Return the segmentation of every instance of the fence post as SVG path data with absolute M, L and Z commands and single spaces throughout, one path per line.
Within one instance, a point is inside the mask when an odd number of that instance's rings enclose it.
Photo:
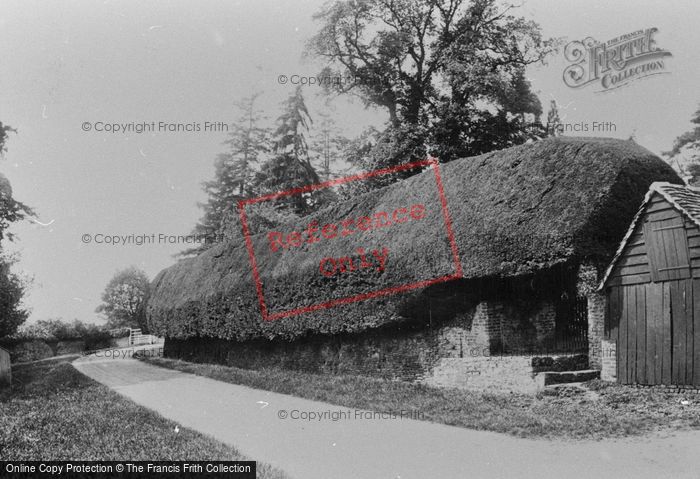
M 0 348 L 0 387 L 7 386 L 11 388 L 11 360 L 9 351 L 5 350 L 4 348 Z

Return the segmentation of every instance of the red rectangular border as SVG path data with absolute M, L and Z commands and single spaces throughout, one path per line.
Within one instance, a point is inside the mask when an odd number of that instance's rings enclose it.
M 350 303 L 378 297 L 391 295 L 448 281 L 463 278 L 463 272 L 448 210 L 437 158 L 432 158 L 407 163 L 393 167 L 381 169 L 315 184 L 239 201 L 238 206 L 241 221 L 263 319 L 264 322 Z M 434 172 L 453 259 L 456 273 L 436 278 L 347 297 L 281 312 L 269 314 L 266 306 L 246 214 L 245 209 L 246 205 L 272 200 L 280 197 L 308 192 L 343 184 L 376 176 L 408 170 L 424 166 L 431 166 Z

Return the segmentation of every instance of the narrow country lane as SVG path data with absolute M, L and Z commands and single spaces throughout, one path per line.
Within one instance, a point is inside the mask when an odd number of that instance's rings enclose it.
M 355 411 L 348 408 L 240 386 L 154 366 L 132 359 L 97 358 L 93 356 L 78 359 L 73 364 L 78 370 L 136 402 L 186 427 L 194 429 L 235 447 L 250 458 L 272 464 L 298 479 L 359 479 L 568 478 L 700 478 L 700 431 L 598 442 L 589 441 L 577 442 L 520 439 L 496 433 L 471 430 L 406 419 L 355 418 Z M 291 415 L 293 411 L 346 411 L 347 417 L 336 420 L 309 421 L 279 418 L 281 409 Z

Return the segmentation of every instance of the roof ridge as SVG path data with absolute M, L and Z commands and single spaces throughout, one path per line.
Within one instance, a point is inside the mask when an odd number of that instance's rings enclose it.
M 691 191 L 700 193 L 700 187 L 684 184 L 676 184 L 664 181 L 653 182 L 650 186 L 650 188 L 655 190 L 660 187 L 670 187 L 687 189 Z

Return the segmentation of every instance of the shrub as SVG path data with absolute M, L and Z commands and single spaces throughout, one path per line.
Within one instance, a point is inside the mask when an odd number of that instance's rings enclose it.
M 32 340 L 19 343 L 11 350 L 11 360 L 13 363 L 20 362 L 27 362 L 52 357 L 54 353 L 51 347 L 46 342 L 39 340 Z
M 103 330 L 96 329 L 86 332 L 83 338 L 85 342 L 85 350 L 94 350 L 107 348 L 111 347 L 112 343 L 112 337 L 109 332 Z

